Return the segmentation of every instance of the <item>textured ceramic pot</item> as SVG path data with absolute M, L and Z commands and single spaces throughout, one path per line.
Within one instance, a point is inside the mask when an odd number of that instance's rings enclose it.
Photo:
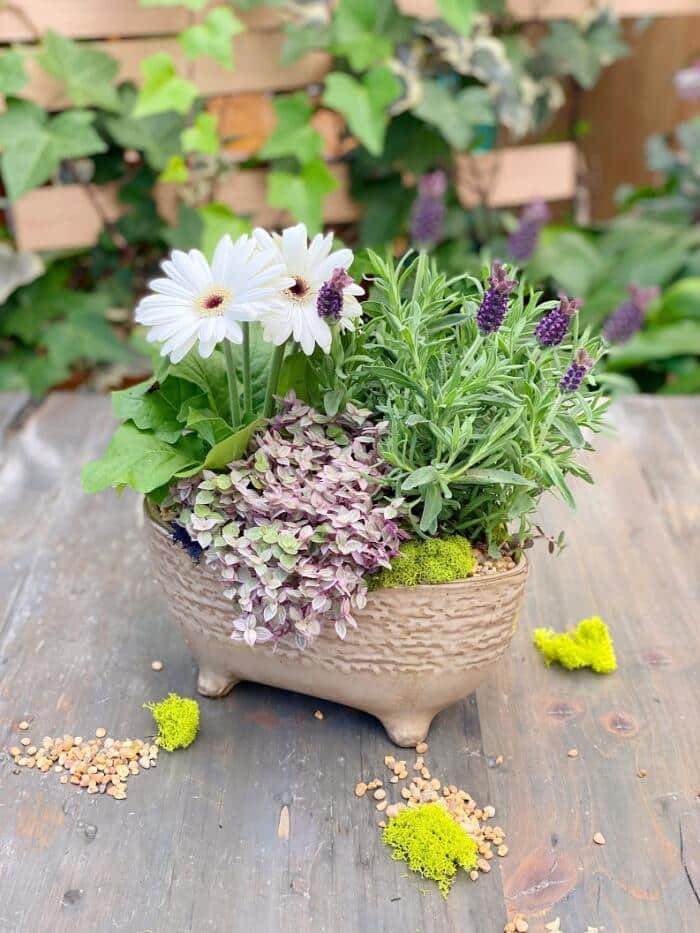
M 199 666 L 198 691 L 207 697 L 223 697 L 242 679 L 299 692 L 361 709 L 378 718 L 396 745 L 410 747 L 425 739 L 435 714 L 473 692 L 500 659 L 510 644 L 523 598 L 528 569 L 525 557 L 510 571 L 449 584 L 378 590 L 369 594 L 366 608 L 356 615 L 358 627 L 342 642 L 332 629 L 319 635 L 304 652 L 292 644 L 246 646 L 231 639 L 233 605 L 223 594 L 222 582 L 206 564 L 195 564 L 183 549 L 172 544 L 169 530 L 146 512 L 155 570 L 175 620 Z

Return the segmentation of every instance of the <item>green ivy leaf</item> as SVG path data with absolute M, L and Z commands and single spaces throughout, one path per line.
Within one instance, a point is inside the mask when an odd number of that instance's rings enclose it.
M 176 446 L 168 444 L 149 431 L 143 431 L 130 422 L 119 426 L 102 458 L 85 466 L 82 471 L 82 486 L 86 492 L 93 493 L 109 487 L 128 485 L 142 493 L 147 493 L 170 482 L 176 474 L 200 463 L 203 457 L 203 442 L 195 436 L 182 436 Z
M 438 0 L 438 9 L 443 20 L 456 31 L 465 36 L 469 36 L 471 33 L 474 16 L 477 11 L 477 0 Z
M 58 169 L 62 160 L 81 157 L 106 151 L 106 145 L 94 130 L 93 125 L 95 114 L 84 110 L 68 110 L 51 119 L 45 111 L 28 101 L 22 100 L 9 100 L 6 113 L 0 115 L 0 144 L 4 149 L 1 162 L 3 178 L 10 200 L 15 200 L 28 191 L 40 185 L 51 177 Z
M 184 152 L 196 152 L 213 156 L 219 155 L 220 147 L 220 142 L 217 130 L 218 119 L 216 115 L 207 112 L 203 112 L 197 115 L 194 125 L 184 130 L 181 135 L 182 148 Z
M 37 57 L 43 69 L 63 83 L 68 97 L 77 106 L 95 105 L 110 111 L 118 111 L 120 107 L 119 97 L 113 84 L 119 69 L 117 61 L 110 55 L 83 43 L 79 43 L 58 34 L 50 30 L 46 35 L 42 51 Z
M 309 52 L 326 49 L 331 45 L 331 27 L 324 24 L 314 24 L 314 28 L 310 28 L 306 23 L 289 23 L 284 25 L 285 40 L 280 57 L 281 64 L 285 66 L 293 64 Z
M 0 55 L 0 93 L 9 96 L 16 95 L 26 84 L 28 79 L 26 73 L 24 65 L 25 59 L 24 55 L 18 50 L 11 49 L 6 51 Z
M 276 97 L 273 102 L 276 114 L 276 124 L 272 133 L 258 154 L 261 159 L 273 159 L 288 156 L 295 156 L 302 165 L 321 157 L 323 145 L 320 134 L 309 124 L 313 111 L 313 107 L 306 92 L 299 91 L 295 93 Z
M 88 303 L 85 307 L 74 307 L 63 320 L 53 324 L 44 331 L 42 339 L 50 359 L 55 365 L 67 367 L 81 360 L 87 360 L 93 362 L 127 362 L 133 359 L 133 353 L 129 348 L 117 335 L 115 331 L 105 318 L 103 310 Z
M 232 38 L 245 30 L 245 26 L 231 11 L 228 7 L 221 6 L 213 9 L 202 22 L 194 25 L 183 31 L 178 38 L 185 51 L 188 58 L 194 59 L 201 55 L 207 55 L 225 67 L 232 68 L 234 63 Z
M 296 220 L 305 223 L 311 236 L 322 228 L 322 206 L 324 196 L 335 190 L 338 184 L 337 180 L 322 160 L 317 159 L 304 166 L 298 174 L 283 172 L 270 172 L 268 178 L 268 201 L 271 206 L 288 210 Z
M 375 0 L 339 0 L 333 20 L 333 49 L 338 56 L 346 57 L 354 71 L 364 71 L 375 63 L 386 60 L 393 54 L 393 45 L 380 21 L 382 5 Z
M 491 99 L 486 89 L 482 87 L 469 87 L 456 94 L 451 93 L 444 85 L 436 81 L 423 82 L 421 100 L 412 108 L 412 112 L 421 119 L 438 128 L 449 144 L 458 151 L 465 151 L 474 140 L 476 127 L 496 124 L 496 117 Z
M 172 110 L 178 113 L 186 113 L 198 95 L 196 87 L 189 81 L 178 76 L 171 56 L 164 52 L 159 52 L 143 60 L 141 67 L 144 79 L 132 116 L 137 118 Z
M 187 123 L 183 115 L 170 111 L 138 119 L 133 116 L 138 94 L 134 87 L 128 85 L 120 89 L 121 115 L 104 119 L 105 128 L 114 141 L 121 147 L 134 149 L 143 153 L 148 164 L 157 171 L 163 170 L 172 156 L 181 153 L 181 135 Z
M 237 215 L 225 204 L 218 202 L 212 202 L 197 209 L 203 225 L 200 249 L 211 260 L 215 249 L 222 236 L 229 234 L 234 241 L 239 237 L 252 231 L 252 225 L 248 220 Z
M 187 164 L 181 155 L 172 155 L 165 168 L 159 176 L 159 181 L 179 184 L 183 184 L 187 182 L 189 178 L 189 170 Z
M 360 81 L 349 75 L 337 72 L 327 75 L 323 100 L 325 104 L 341 113 L 346 119 L 351 130 L 372 154 L 377 156 L 381 154 L 388 118 L 388 107 L 399 95 L 401 91 L 400 83 L 396 77 L 387 67 L 372 68 Z

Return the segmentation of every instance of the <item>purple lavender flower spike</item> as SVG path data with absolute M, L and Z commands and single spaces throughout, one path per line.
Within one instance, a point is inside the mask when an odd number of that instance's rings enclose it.
M 553 309 L 543 316 L 535 327 L 535 336 L 542 347 L 549 347 L 559 345 L 565 337 L 571 319 L 581 306 L 580 299 L 571 299 L 561 294 L 559 307 Z
M 341 317 L 343 302 L 343 290 L 354 281 L 344 268 L 336 268 L 329 279 L 321 286 L 317 298 L 317 311 L 320 317 L 329 319 L 337 322 Z
M 603 335 L 610 344 L 623 344 L 641 329 L 648 307 L 660 295 L 657 287 L 642 288 L 631 284 L 628 288 L 630 298 L 621 304 L 607 319 L 603 328 Z
M 551 215 L 548 205 L 542 200 L 537 200 L 526 206 L 521 213 L 519 225 L 515 231 L 510 235 L 508 242 L 508 249 L 511 256 L 519 262 L 524 262 L 530 259 L 535 250 L 542 227 L 549 221 Z
M 411 240 L 419 247 L 428 248 L 438 243 L 442 237 L 442 232 L 445 215 L 444 197 L 447 189 L 447 177 L 444 171 L 438 170 L 422 177 L 418 183 L 418 194 L 412 209 L 410 226 Z
M 491 271 L 487 281 L 488 287 L 485 292 L 476 316 L 478 328 L 482 334 L 492 333 L 497 331 L 502 325 L 508 306 L 508 297 L 517 284 L 516 280 L 508 279 L 506 271 L 502 263 L 498 260 L 494 260 L 491 267 Z
M 574 360 L 569 366 L 559 384 L 559 389 L 565 393 L 572 393 L 578 390 L 586 373 L 593 367 L 594 361 L 584 349 L 580 348 L 577 352 Z

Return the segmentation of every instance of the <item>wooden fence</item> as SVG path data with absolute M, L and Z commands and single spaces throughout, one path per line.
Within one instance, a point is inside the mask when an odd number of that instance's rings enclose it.
M 229 71 L 207 58 L 187 62 L 175 34 L 202 16 L 177 7 L 141 7 L 138 0 L 18 0 L 14 5 L 0 9 L 0 44 L 26 43 L 29 51 L 49 28 L 78 40 L 90 40 L 116 58 L 120 65 L 119 79 L 139 82 L 141 60 L 157 51 L 169 51 L 181 70 L 209 100 L 208 106 L 219 114 L 226 135 L 236 135 L 231 151 L 233 159 L 243 159 L 259 147 L 274 123 L 271 99 L 275 92 L 304 87 L 322 81 L 331 64 L 328 54 L 312 52 L 290 66 L 279 64 L 282 37 L 280 12 L 270 7 L 244 14 L 248 30 L 235 38 L 236 69 Z M 464 204 L 470 206 L 484 201 L 495 207 L 522 205 L 536 197 L 562 201 L 575 196 L 577 151 L 571 142 L 514 147 L 474 156 L 457 157 L 457 188 Z M 101 188 L 53 184 L 28 193 L 12 206 L 13 231 L 19 249 L 43 250 L 89 246 L 95 241 L 102 224 L 101 214 L 113 220 L 121 210 L 113 185 Z M 284 222 L 284 214 L 266 206 L 264 169 L 235 172 L 221 184 L 216 196 L 240 213 L 251 214 L 256 222 L 274 225 Z M 584 0 L 510 0 L 511 12 L 521 19 L 575 15 L 591 6 Z M 358 218 L 358 208 L 349 197 L 346 166 L 336 162 L 331 166 L 339 182 L 338 190 L 325 200 L 324 217 L 329 224 L 341 224 Z M 34 63 L 30 64 L 30 83 L 23 93 L 52 111 L 68 106 L 60 87 Z M 635 15 L 663 5 L 663 0 L 613 0 L 619 11 Z M 160 185 L 155 197 L 166 218 L 174 218 L 176 194 L 172 186 Z M 425 16 L 436 15 L 433 0 L 397 0 L 404 12 Z M 697 9 L 700 0 L 666 0 L 667 13 L 685 13 L 691 4 Z M 324 131 L 327 158 L 331 161 L 340 155 L 343 148 Z

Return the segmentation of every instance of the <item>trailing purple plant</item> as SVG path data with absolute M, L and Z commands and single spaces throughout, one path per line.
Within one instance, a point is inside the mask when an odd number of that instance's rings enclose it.
M 356 622 L 353 614 L 365 606 L 367 590 L 365 575 L 389 566 L 406 534 L 399 526 L 403 500 L 380 498 L 387 468 L 378 452 L 378 442 L 387 425 L 370 421 L 370 412 L 348 405 L 343 414 L 331 418 L 302 403 L 291 393 L 283 401 L 281 411 L 254 440 L 252 453 L 245 459 L 232 463 L 225 472 L 206 471 L 173 486 L 167 505 L 179 512 L 178 521 L 193 542 L 203 549 L 206 562 L 217 570 L 233 603 L 232 637 L 252 645 L 294 635 L 301 648 L 331 624 L 341 639 Z
M 429 248 L 434 246 L 442 239 L 443 229 L 446 211 L 444 199 L 447 189 L 447 177 L 444 171 L 438 170 L 422 176 L 418 183 L 418 193 L 412 209 L 410 224 L 410 233 L 412 242 L 419 248 Z
M 571 299 L 561 294 L 559 305 L 545 314 L 535 326 L 535 336 L 542 347 L 550 347 L 560 345 L 567 333 L 571 319 L 581 307 L 581 302 L 577 299 Z
M 508 240 L 508 250 L 512 258 L 519 262 L 525 262 L 531 258 L 537 246 L 542 228 L 550 219 L 551 213 L 547 204 L 542 200 L 537 200 L 526 206 L 522 211 L 518 227 L 512 232 Z
M 498 331 L 502 325 L 507 311 L 510 293 L 518 285 L 517 280 L 508 278 L 506 270 L 500 260 L 494 260 L 487 281 L 487 286 L 477 312 L 476 321 L 480 332 L 484 335 Z
M 603 327 L 603 335 L 609 344 L 621 344 L 626 342 L 642 328 L 649 305 L 658 298 L 660 290 L 656 287 L 642 288 L 632 284 L 628 289 L 630 297 L 617 308 L 608 318 Z

